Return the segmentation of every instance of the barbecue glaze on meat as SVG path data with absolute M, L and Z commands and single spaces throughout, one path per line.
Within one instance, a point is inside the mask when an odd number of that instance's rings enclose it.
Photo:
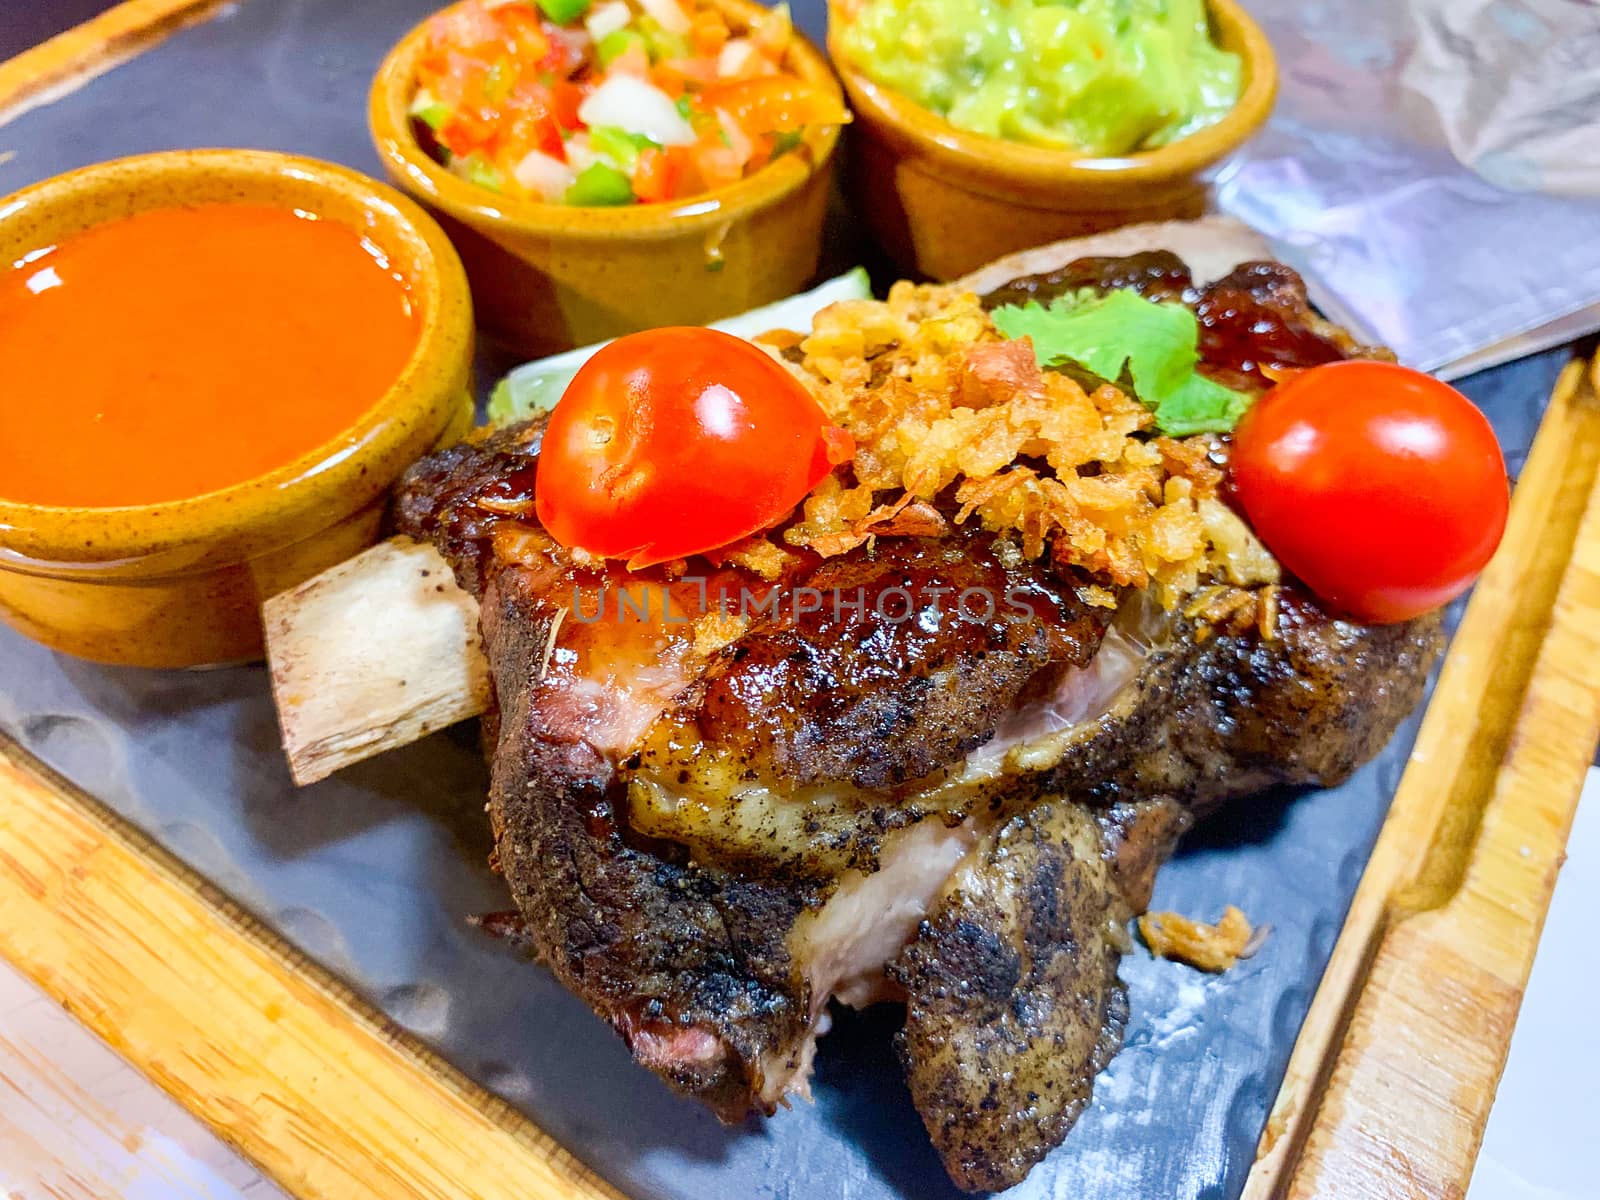
M 396 507 L 400 531 L 437 543 L 480 606 L 499 707 L 485 728 L 493 749 L 491 807 L 499 862 L 539 957 L 625 1037 L 638 1061 L 731 1121 L 803 1093 L 829 1001 L 905 1000 L 908 1018 L 898 1042 L 914 1101 L 955 1182 L 973 1190 L 1010 1186 L 1065 1136 L 1120 1039 L 1127 1006 L 1116 974 L 1129 917 L 1145 907 L 1156 868 L 1197 813 L 1276 783 L 1333 785 L 1377 751 L 1416 702 L 1441 640 L 1437 617 L 1376 629 L 1335 620 L 1292 583 L 1278 593 L 1275 635 L 1210 625 L 1129 594 L 1116 613 L 1080 601 L 1077 577 L 1000 552 L 992 536 L 954 525 L 941 537 L 884 536 L 831 559 L 807 555 L 778 582 L 726 564 L 684 574 L 578 562 L 540 530 L 530 508 L 541 429 L 533 423 L 434 455 L 409 472 Z M 1262 368 L 1333 360 L 1357 349 L 1310 313 L 1297 277 L 1275 264 L 1252 264 L 1201 290 L 1171 254 L 1083 262 L 1009 287 L 1004 300 L 1090 286 L 1134 286 L 1197 306 L 1208 372 L 1263 386 Z M 872 599 L 898 589 L 984 589 L 1016 600 L 1005 615 L 922 607 L 914 620 L 890 619 Z M 860 608 L 757 611 L 734 622 L 712 615 L 720 598 L 807 589 L 867 596 Z M 658 605 L 654 621 L 616 603 L 628 588 Z

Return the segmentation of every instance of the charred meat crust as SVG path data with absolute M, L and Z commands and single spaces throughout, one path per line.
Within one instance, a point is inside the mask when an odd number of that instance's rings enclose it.
M 803 891 L 782 882 L 740 882 L 675 863 L 651 849 L 629 846 L 610 815 L 611 767 L 585 743 L 550 732 L 534 679 L 554 613 L 520 586 L 515 572 L 504 572 L 484 596 L 483 621 L 501 708 L 499 745 L 493 760 L 490 807 L 501 869 L 545 963 L 625 1037 L 639 1058 L 676 1089 L 702 1100 L 728 1122 L 744 1118 L 761 1090 L 760 1060 L 771 1048 L 799 1042 L 808 1021 L 805 999 L 784 940 L 807 901 Z
M 1157 871 L 1174 850 L 1179 839 L 1193 824 L 1193 813 L 1168 796 L 1132 802 L 1119 802 L 1095 811 L 1101 834 L 1101 849 L 1110 869 L 1111 883 L 1133 914 L 1144 913 L 1150 901 Z
M 459 586 L 479 598 L 497 567 L 492 558 L 491 536 L 505 518 L 505 511 L 481 507 L 477 500 L 484 495 L 502 497 L 513 503 L 525 502 L 530 510 L 545 422 L 543 417 L 494 431 L 437 452 L 417 462 L 404 474 L 396 494 L 392 516 L 396 529 L 415 538 L 433 542 L 452 564 Z
M 1120 1047 L 1127 1014 L 1126 995 L 1116 973 L 1125 922 L 1133 910 L 1114 866 L 1125 829 L 1179 828 L 1182 811 L 1159 801 L 1147 803 L 1148 817 L 1125 813 L 1126 824 L 1103 822 L 1086 806 L 1049 796 L 988 834 L 963 862 L 916 936 L 888 970 L 907 993 L 907 1020 L 897 1039 L 914 1103 L 954 1183 L 967 1190 L 991 1191 L 1017 1184 L 1064 1136 L 1090 1101 L 1093 1079 Z M 1147 848 L 1153 858 L 1164 857 L 1172 839 L 1164 836 Z
M 1052 271 L 1018 278 L 986 294 L 982 299 L 987 309 L 1033 301 L 1048 303 L 1057 297 L 1087 289 L 1098 291 L 1130 289 L 1154 301 L 1187 301 L 1193 298 L 1194 288 L 1191 271 L 1179 256 L 1169 251 L 1158 250 L 1123 256 L 1092 256 L 1076 259 Z
M 998 1190 L 1015 1185 L 1061 1140 L 1091 1099 L 1093 1079 L 1119 1049 L 1127 1016 L 1126 994 L 1117 976 L 1127 917 L 1145 908 L 1156 870 L 1189 822 L 1188 812 L 1170 800 L 1157 799 L 1097 810 L 1054 796 L 993 830 L 969 855 L 912 941 L 888 970 L 907 993 L 907 1021 L 896 1042 L 918 1111 L 953 1181 L 966 1190 Z
M 1070 744 L 1060 761 L 1034 783 L 1098 805 L 1169 795 L 1202 814 L 1220 803 L 1274 784 L 1336 786 L 1378 752 L 1421 698 L 1428 672 L 1443 646 L 1442 622 L 1437 612 L 1389 627 L 1357 625 L 1331 617 L 1310 594 L 1292 584 L 1279 592 L 1276 636 L 1269 640 L 1252 633 L 1206 637 L 1203 629 L 1182 622 L 1114 705 Z
M 804 888 L 780 879 L 746 882 L 686 865 L 675 847 L 636 844 L 614 817 L 615 766 L 544 705 L 539 673 L 560 609 L 542 598 L 529 573 L 496 561 L 490 539 L 504 518 L 476 503 L 485 493 L 506 501 L 531 496 L 543 423 L 534 421 L 441 451 L 410 469 L 397 496 L 394 516 L 400 532 L 431 540 L 449 557 L 460 585 L 478 596 L 498 707 L 484 719 L 492 765 L 490 806 L 498 862 L 523 920 L 520 932 L 559 979 L 613 1025 L 640 1061 L 676 1090 L 706 1103 L 723 1121 L 734 1122 L 761 1108 L 763 1057 L 802 1042 L 809 1024 L 808 997 L 785 940 L 811 899 Z

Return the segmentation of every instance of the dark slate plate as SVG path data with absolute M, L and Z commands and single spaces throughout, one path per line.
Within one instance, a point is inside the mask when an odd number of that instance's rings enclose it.
M 819 1056 L 815 1101 L 768 1122 L 730 1131 L 635 1067 L 618 1040 L 544 973 L 465 925 L 467 915 L 506 906 L 503 889 L 484 864 L 491 844 L 481 809 L 485 780 L 471 728 L 455 730 L 296 793 L 282 763 L 264 672 L 259 668 L 163 673 L 101 668 L 58 657 L 0 628 L 0 728 L 115 808 L 488 1087 L 506 1097 L 623 1189 L 651 1200 L 880 1200 L 952 1197 L 886 1046 L 893 1020 L 882 1012 L 844 1019 Z M 1261 953 L 1216 979 L 1134 952 L 1123 966 L 1134 1006 L 1125 1049 L 1097 1084 L 1095 1103 L 1065 1144 L 1013 1195 L 1097 1200 L 1222 1198 L 1238 1195 L 1297 1032 L 1402 769 L 1415 728 L 1413 719 L 1381 757 L 1339 790 L 1299 795 L 1268 794 L 1222 815 L 1191 837 L 1159 879 L 1156 906 L 1213 917 L 1230 901 L 1275 929 Z M 432 0 L 248 0 L 59 101 L 0 128 L 0 193 L 89 161 L 163 148 L 232 144 L 303 152 L 377 171 L 364 128 L 365 85 L 386 47 L 432 6 Z M 1489 411 L 1517 469 L 1565 353 L 1555 352 L 1472 379 L 1466 387 Z M 812 36 L 820 35 L 820 0 L 795 5 Z

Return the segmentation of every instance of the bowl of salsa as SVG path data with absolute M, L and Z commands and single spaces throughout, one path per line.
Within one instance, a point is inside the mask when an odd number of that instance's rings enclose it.
M 1247 140 L 1268 118 L 1277 91 L 1276 59 L 1262 30 L 1234 0 L 830 0 L 829 48 L 857 118 L 851 136 L 853 199 L 886 250 L 904 270 L 948 280 L 1019 249 L 1137 222 L 1189 218 L 1205 211 L 1208 171 Z
M 462 267 L 444 234 L 416 205 L 381 184 L 330 163 L 256 151 L 209 150 L 150 155 L 93 166 L 42 182 L 0 201 L 0 360 L 7 362 L 7 385 L 0 397 L 0 618 L 55 649 L 103 662 L 172 667 L 249 660 L 261 653 L 260 601 L 358 551 L 377 536 L 388 486 L 412 460 L 470 425 L 471 303 Z
M 800 289 L 816 271 L 838 128 L 848 119 L 839 85 L 825 59 L 793 29 L 787 9 L 736 0 L 466 0 L 424 21 L 393 49 L 374 80 L 369 113 L 374 139 L 391 178 L 439 216 L 465 261 L 483 329 L 521 354 L 535 356 L 661 324 L 704 323 L 785 297 Z

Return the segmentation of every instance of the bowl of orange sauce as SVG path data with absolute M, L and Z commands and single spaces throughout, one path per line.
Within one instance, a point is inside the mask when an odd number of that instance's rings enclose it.
M 448 240 L 422 209 L 382 184 L 334 164 L 258 151 L 206 150 L 149 155 L 86 167 L 0 199 L 0 362 L 7 364 L 0 396 L 0 618 L 48 646 L 92 660 L 157 668 L 246 661 L 261 654 L 261 601 L 358 551 L 378 535 L 388 489 L 404 468 L 433 447 L 459 438 L 471 424 L 472 312 L 464 272 Z

